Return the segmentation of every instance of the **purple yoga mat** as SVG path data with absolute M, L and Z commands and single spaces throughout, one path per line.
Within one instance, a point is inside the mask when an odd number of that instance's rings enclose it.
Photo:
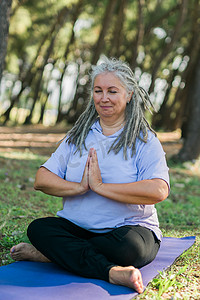
M 0 300 L 95 300 L 130 300 L 138 294 L 134 290 L 121 286 L 114 285 L 101 280 L 83 278 L 70 273 L 52 263 L 47 263 L 27 262 L 24 261 L 20 262 L 16 262 L 6 266 L 0 267 Z M 144 285 L 145 286 L 161 271 L 168 268 L 182 253 L 192 246 L 195 241 L 195 237 L 176 238 L 166 237 L 164 238 L 157 256 L 153 262 L 146 266 L 140 269 L 142 274 Z

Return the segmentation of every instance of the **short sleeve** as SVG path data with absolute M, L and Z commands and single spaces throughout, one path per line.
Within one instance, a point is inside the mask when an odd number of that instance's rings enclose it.
M 138 180 L 152 179 L 157 178 L 162 179 L 167 182 L 168 186 L 170 186 L 169 179 L 169 169 L 166 162 L 165 153 L 160 142 L 157 137 L 156 137 L 151 133 L 149 138 L 148 139 L 147 143 L 141 143 L 143 144 L 138 154 L 137 160 L 138 174 Z
M 66 137 L 61 143 L 56 150 L 51 156 L 41 167 L 45 167 L 46 168 L 50 171 L 62 178 L 65 178 L 66 171 L 69 158 L 71 151 L 71 145 L 69 145 L 66 141 Z

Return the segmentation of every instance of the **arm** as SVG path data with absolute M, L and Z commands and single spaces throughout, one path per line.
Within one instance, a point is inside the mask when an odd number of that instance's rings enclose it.
M 147 180 L 143 180 L 136 182 L 131 183 L 115 184 L 103 183 L 102 180 L 97 158 L 97 155 L 95 150 L 90 151 L 89 176 L 89 185 L 91 189 L 98 194 L 116 201 L 129 204 L 144 204 L 142 205 L 151 204 L 155 204 L 164 200 L 168 196 L 169 190 L 167 183 L 163 180 L 158 178 Z
M 37 171 L 36 176 L 34 187 L 37 190 L 39 190 L 47 194 L 60 197 L 71 196 L 83 194 L 87 192 L 89 188 L 88 183 L 88 160 L 87 160 L 82 179 L 80 183 L 67 181 L 50 171 L 44 167 L 42 167 Z
M 102 184 L 94 188 L 93 190 L 100 195 L 111 199 L 120 202 L 130 204 L 135 204 L 140 205 L 138 204 L 148 205 L 155 204 L 164 200 L 168 195 L 168 187 L 166 182 L 161 179 L 152 179 L 150 180 L 145 180 L 131 183 L 115 184 L 106 184 L 102 183 Z

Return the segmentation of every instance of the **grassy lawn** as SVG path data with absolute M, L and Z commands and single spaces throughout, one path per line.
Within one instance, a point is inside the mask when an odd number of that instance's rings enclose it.
M 136 297 L 139 299 L 200 299 L 200 278 L 199 255 L 200 233 L 200 178 L 195 171 L 192 165 L 181 165 L 173 164 L 169 161 L 171 180 L 171 193 L 168 199 L 157 205 L 160 223 L 164 236 L 182 237 L 192 235 L 196 235 L 196 241 L 195 245 L 182 255 L 168 271 L 161 273 L 159 277 L 153 280 L 142 295 Z M 39 192 L 34 191 L 33 186 L 34 177 L 38 167 L 48 158 L 45 156 L 37 155 L 27 151 L 22 152 L 0 152 L 0 220 L 0 265 L 5 265 L 13 262 L 9 255 L 9 250 L 11 246 L 22 241 L 28 242 L 26 235 L 26 228 L 31 221 L 36 218 L 46 216 L 54 216 L 57 210 L 62 208 L 62 203 L 61 199 L 43 194 Z

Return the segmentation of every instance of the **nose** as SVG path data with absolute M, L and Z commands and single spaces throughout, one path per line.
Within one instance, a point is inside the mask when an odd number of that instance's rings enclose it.
M 103 92 L 102 95 L 101 101 L 104 102 L 110 101 L 109 100 L 106 92 Z

